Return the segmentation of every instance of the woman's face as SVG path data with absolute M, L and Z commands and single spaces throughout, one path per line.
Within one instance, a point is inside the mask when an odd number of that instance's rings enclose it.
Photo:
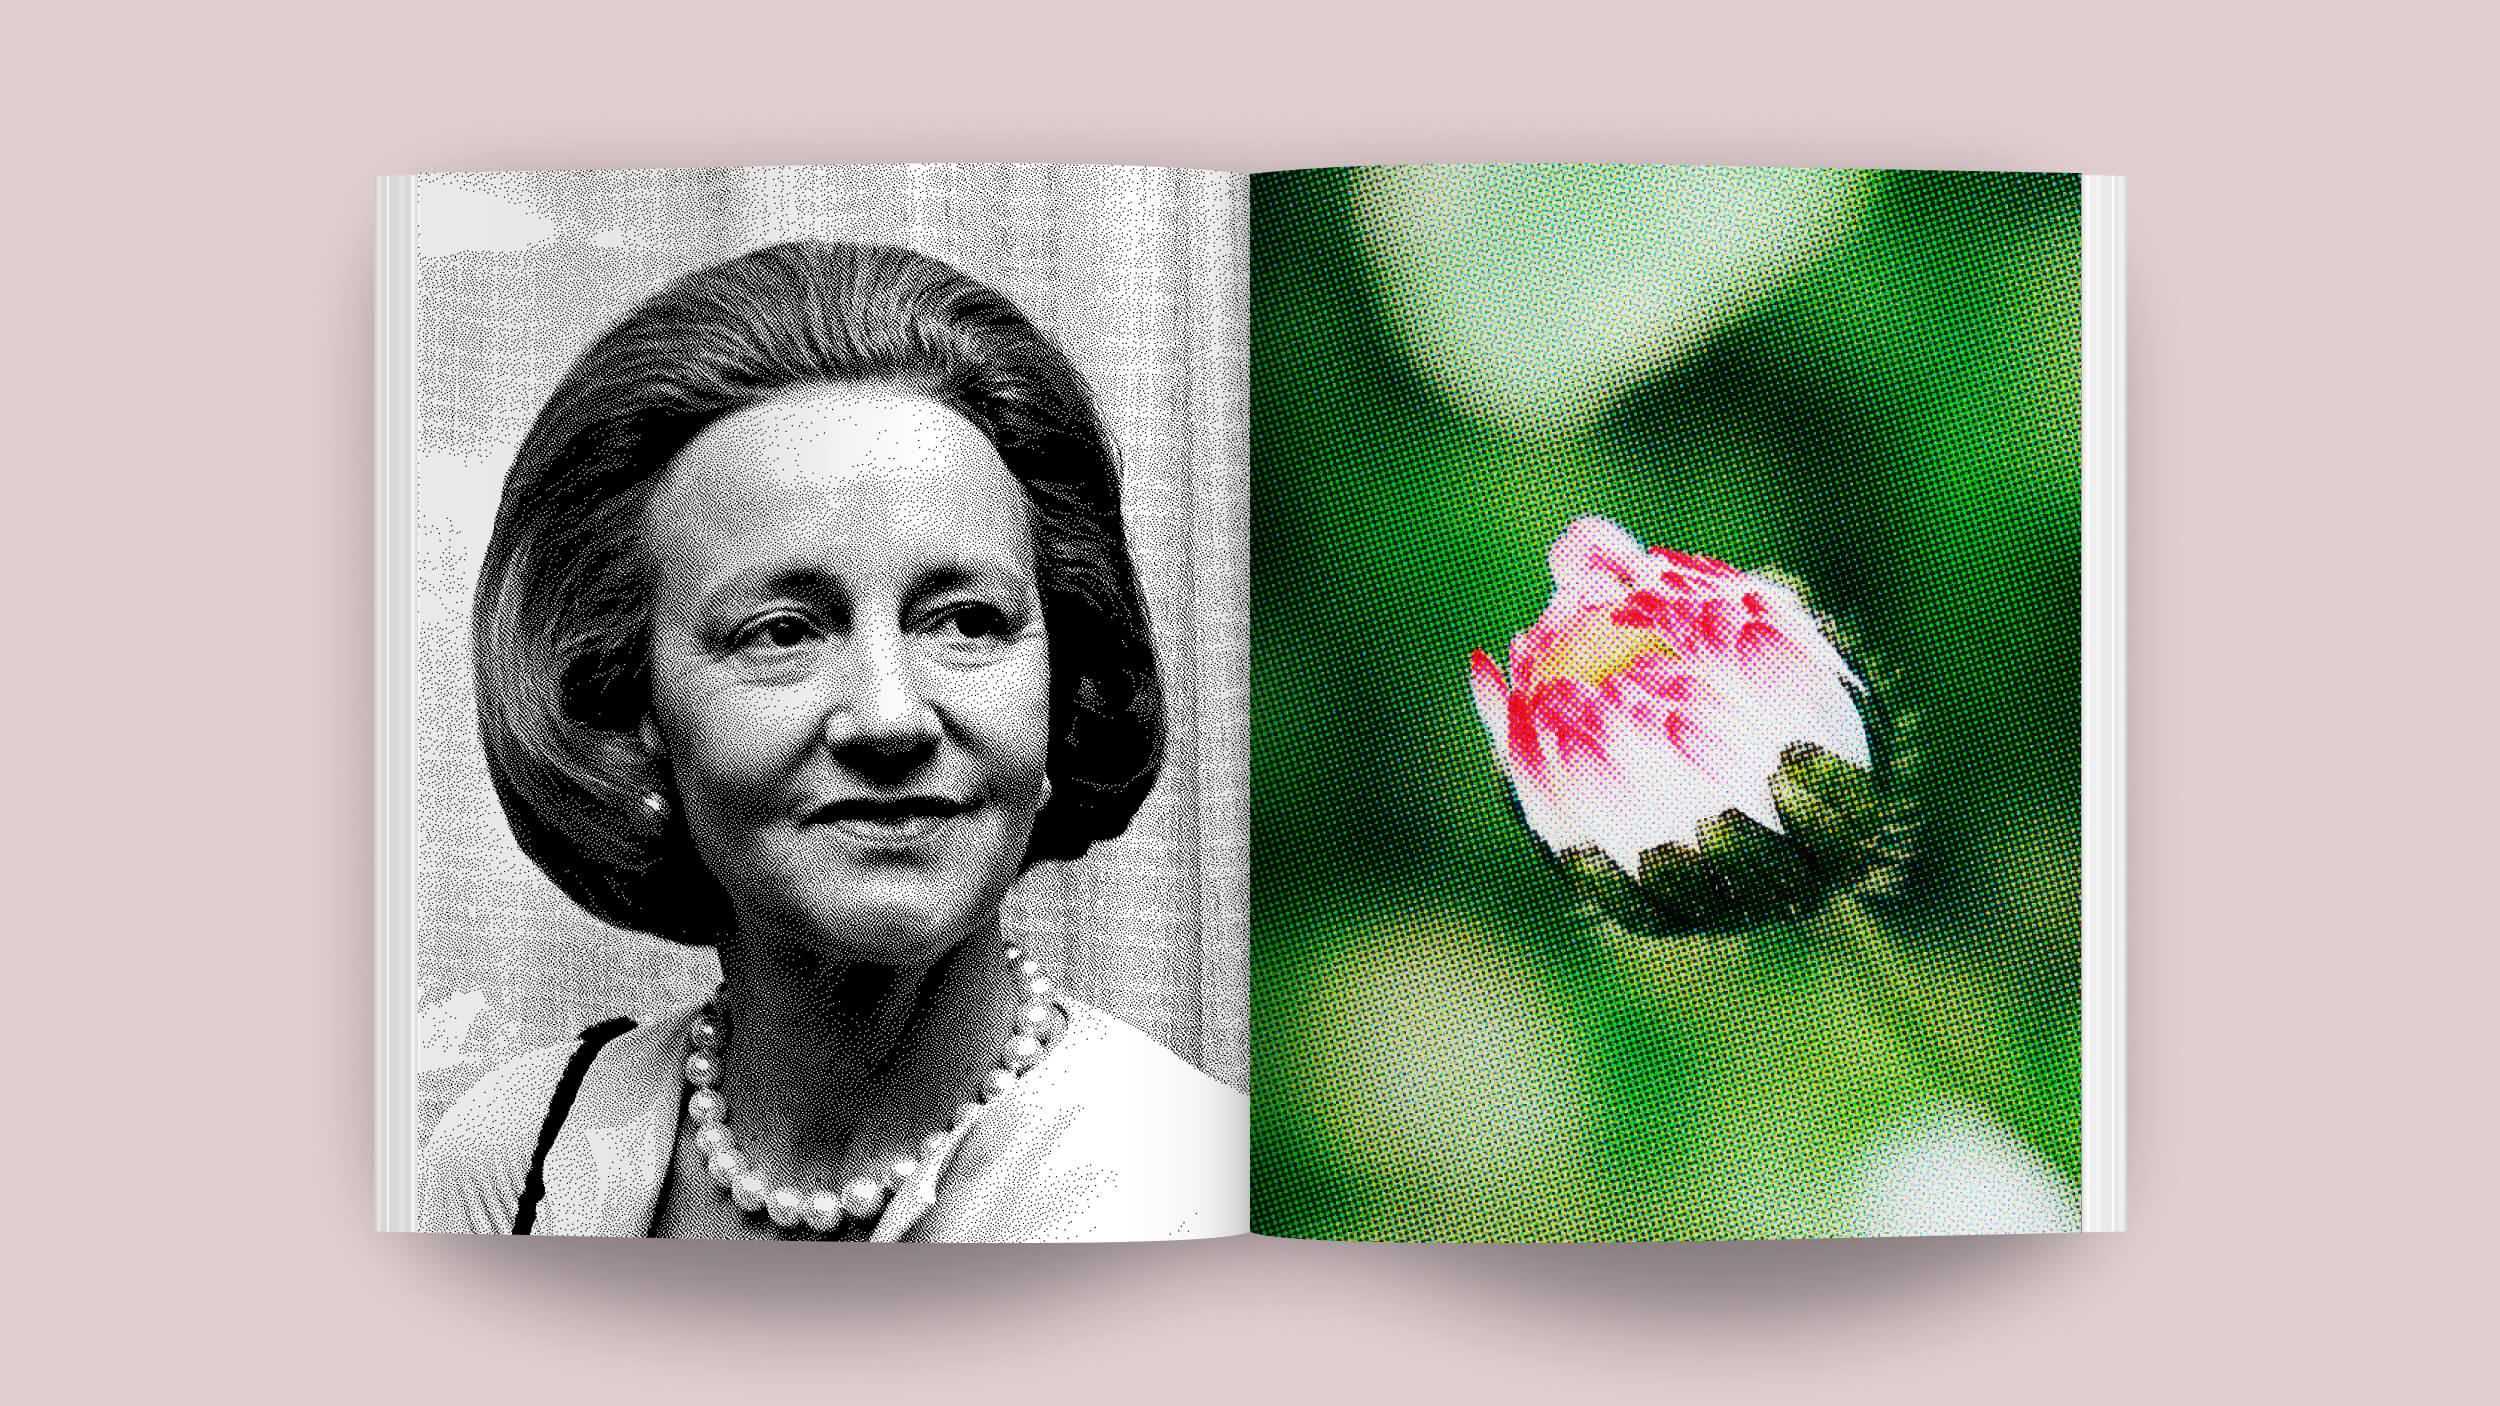
M 660 750 L 697 852 L 729 897 L 742 935 L 846 960 L 911 963 L 929 960 L 991 923 L 1020 868 L 1035 817 L 1046 798 L 1050 723 L 1048 654 L 1025 497 L 985 435 L 934 400 L 890 387 L 822 384 L 717 419 L 675 458 L 645 511 L 644 529 L 657 566 L 650 647 L 652 710 L 644 741 Z

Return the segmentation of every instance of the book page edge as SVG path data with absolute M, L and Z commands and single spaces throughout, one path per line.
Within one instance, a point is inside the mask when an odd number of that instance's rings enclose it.
M 2084 1230 L 2119 1231 L 2126 1224 L 2125 1027 L 2126 840 L 2125 319 L 2124 182 L 2119 176 L 2082 176 L 2082 411 L 2084 832 L 2082 885 L 2081 1172 Z
M 389 175 L 376 181 L 375 596 L 375 755 L 376 1227 L 381 1230 L 415 1230 L 415 1134 L 413 876 L 413 525 L 415 238 L 413 177 Z

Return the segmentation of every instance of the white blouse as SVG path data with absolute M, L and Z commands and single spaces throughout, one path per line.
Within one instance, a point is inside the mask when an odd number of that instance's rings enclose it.
M 1248 1100 L 1109 1014 L 1063 997 L 1070 1024 L 1045 1059 L 936 1152 L 890 1199 L 870 1239 L 965 1243 L 1152 1240 L 1230 1235 L 1248 1231 Z M 681 1062 L 695 1006 L 616 1037 L 598 1050 L 546 1158 L 533 1235 L 648 1236 L 676 1144 L 683 1090 Z M 510 1234 L 556 1086 L 577 1045 L 569 1042 L 521 1055 L 488 1073 L 445 1113 L 422 1152 L 418 1186 L 421 1229 L 437 1233 Z

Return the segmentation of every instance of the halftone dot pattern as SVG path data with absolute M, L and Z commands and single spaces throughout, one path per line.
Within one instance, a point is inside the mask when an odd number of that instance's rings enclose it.
M 1593 1070 L 1572 1048 L 1550 1010 L 1553 993 L 1536 970 L 1465 913 L 1427 908 L 1384 916 L 1353 931 L 1332 966 L 1308 985 L 1294 1025 L 1301 1030 L 1395 1027 L 1401 1038 L 1333 1044 L 1329 1055 L 1343 1066 L 1323 1070 L 1289 1056 L 1273 1073 L 1281 1088 L 1318 1076 L 1306 1108 L 1311 1136 L 1360 1184 L 1383 1190 L 1408 1187 L 1419 1193 L 1408 1205 L 1416 1223 L 1405 1231 L 1373 1238 L 1443 1238 L 1472 1226 L 1481 1208 L 1498 1206 L 1533 1224 L 1552 1208 L 1515 1204 L 1520 1191 L 1511 1168 L 1582 1164 L 1592 1152 L 1580 1112 L 1594 1094 Z
M 947 261 L 1003 293 L 1053 337 L 1089 378 L 1095 407 L 1120 454 L 1124 521 L 1160 656 L 1170 732 L 1158 784 L 1125 832 L 1074 863 L 1037 865 L 1008 896 L 1003 923 L 1068 988 L 1229 1083 L 1246 1083 L 1246 606 L 1238 586 L 1244 567 L 1247 291 L 1239 264 L 1246 201 L 1234 176 L 1128 167 L 981 164 L 452 174 L 418 179 L 411 209 L 420 257 L 411 307 L 415 386 L 411 543 L 413 779 L 410 926 L 415 946 L 416 1134 L 423 1137 L 451 1103 L 497 1065 L 621 1012 L 650 1020 L 704 997 L 720 979 L 713 953 L 606 926 L 565 897 L 516 845 L 489 778 L 475 723 L 469 628 L 473 596 L 512 454 L 553 385 L 599 330 L 672 278 L 763 245 L 798 238 L 898 244 Z
M 1662 257 L 1637 172 L 1493 167 L 1465 177 L 1466 212 L 1399 199 L 1396 178 L 1334 171 L 1260 177 L 1253 194 L 1253 1229 L 1276 1235 L 1385 1240 L 1622 1240 L 2071 1228 L 2079 1133 L 2079 187 L 2073 176 L 1827 172 L 1766 193 L 1733 180 L 1689 180 L 1680 229 L 1732 222 L 1743 238 L 1686 240 L 1711 259 Z M 1545 548 L 1571 518 L 1610 516 L 1642 541 L 1794 574 L 1884 666 L 1888 705 L 1918 720 L 1920 842 L 1896 890 L 1740 936 L 1645 940 L 1582 914 L 1523 824 L 1467 697 L 1466 652 L 1501 653 L 1546 602 Z M 1510 394 L 1434 363 L 1469 347 L 1507 347 Z M 1607 296 L 1607 260 L 1675 296 Z M 1785 201 L 1779 220 L 1726 213 L 1749 197 Z
M 1384 310 L 1414 359 L 1467 411 L 1530 434 L 1565 429 L 1600 415 L 1616 394 L 1696 347 L 1715 329 L 1759 302 L 1844 233 L 1869 179 L 1861 172 L 1726 168 L 1513 165 L 1509 166 L 1372 168 L 1354 174 L 1354 221 L 1377 269 Z
M 1871 1140 L 1855 1182 L 1849 1232 L 1868 1235 L 2027 1233 L 2070 1231 L 2080 1228 L 2079 1205 L 2055 1171 L 1978 1107 L 1948 1102 L 1920 1107 Z

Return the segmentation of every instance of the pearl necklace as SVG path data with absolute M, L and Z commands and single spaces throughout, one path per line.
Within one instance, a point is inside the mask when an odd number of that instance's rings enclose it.
M 1016 1015 L 1015 1028 L 973 1097 L 960 1104 L 949 1127 L 924 1135 L 917 1155 L 897 1155 L 875 1170 L 852 1177 L 837 1191 L 768 1179 L 738 1146 L 728 1124 L 728 1104 L 719 1089 L 727 1040 L 726 1017 L 718 998 L 689 1024 L 683 1074 L 692 1089 L 684 1105 L 709 1175 L 744 1213 L 762 1213 L 783 1230 L 804 1226 L 819 1235 L 831 1235 L 849 1225 L 867 1225 L 882 1211 L 893 1192 L 921 1170 L 923 1159 L 935 1157 L 976 1120 L 983 1106 L 1004 1097 L 1045 1054 L 1061 1018 L 1052 1000 L 1054 985 L 1018 946 L 1008 945 L 1003 954 L 1022 984 L 1024 1000 Z

